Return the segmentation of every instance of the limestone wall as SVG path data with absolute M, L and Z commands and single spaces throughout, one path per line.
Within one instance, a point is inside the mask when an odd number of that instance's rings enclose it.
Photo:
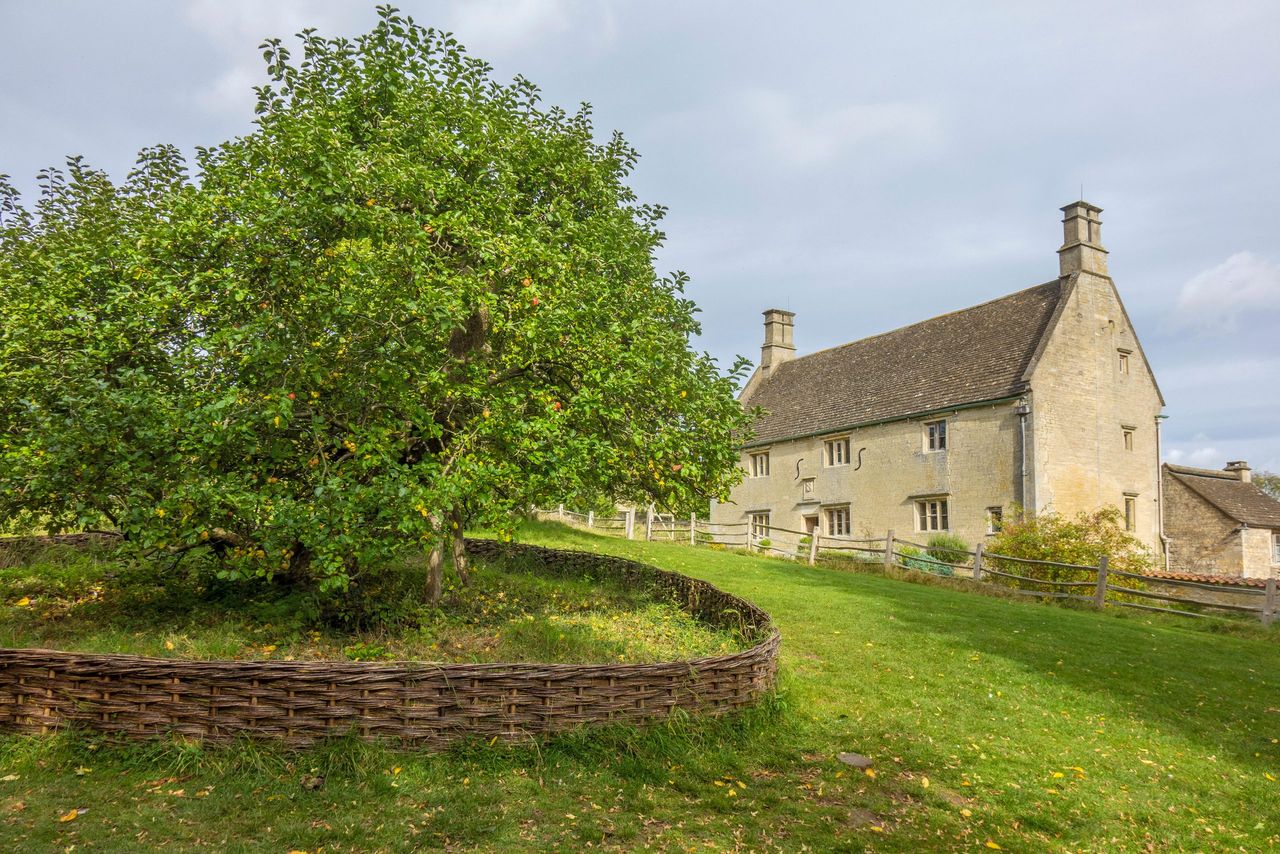
M 1244 573 L 1242 543 L 1237 523 L 1172 476 L 1164 476 L 1165 504 L 1165 531 L 1170 540 L 1170 570 L 1177 571 L 1239 576 Z
M 772 525 L 806 531 L 805 517 L 822 516 L 822 532 L 827 533 L 824 508 L 844 504 L 850 506 L 853 537 L 883 536 L 889 528 L 904 538 L 922 540 L 929 534 L 918 534 L 913 496 L 944 494 L 949 502 L 950 530 L 973 545 L 987 536 L 987 507 L 1000 506 L 1011 517 L 1010 506 L 1018 494 L 1019 426 L 1013 403 L 1002 403 L 862 428 L 846 433 L 776 443 L 770 447 L 770 476 L 746 479 L 734 492 L 734 504 L 712 504 L 711 522 L 728 523 L 745 521 L 750 513 L 769 511 Z M 847 466 L 827 467 L 823 464 L 824 440 L 844 436 L 850 438 L 851 462 Z M 924 422 L 944 417 L 948 419 L 948 450 L 925 451 Z M 753 448 L 743 452 L 742 465 L 750 472 L 750 455 L 767 449 Z M 806 496 L 803 484 L 808 477 L 813 479 L 813 492 Z
M 1134 534 L 1159 554 L 1158 468 L 1155 420 L 1161 409 L 1158 392 L 1110 278 L 1080 272 L 1031 377 L 1031 445 L 1034 450 L 1034 506 L 1037 512 L 1053 510 L 1068 516 L 1110 505 L 1123 511 L 1126 493 L 1135 495 L 1136 519 Z M 1128 373 L 1121 371 L 1119 351 L 1127 351 Z M 1124 428 L 1132 428 L 1132 450 L 1125 447 Z
M 1241 532 L 1243 575 L 1247 577 L 1264 578 L 1269 577 L 1273 570 L 1272 530 L 1263 528 L 1250 528 Z

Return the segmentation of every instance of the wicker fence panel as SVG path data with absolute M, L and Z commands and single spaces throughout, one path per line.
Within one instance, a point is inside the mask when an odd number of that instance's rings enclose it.
M 650 721 L 680 709 L 705 714 L 722 714 L 748 706 L 773 686 L 780 638 L 767 613 L 751 603 L 700 580 L 616 557 L 471 539 L 468 553 L 489 559 L 517 558 L 549 572 L 606 576 L 668 594 L 686 610 L 715 627 L 741 630 L 755 645 L 743 651 L 697 659 L 653 664 L 460 664 L 174 660 L 110 654 L 88 654 L 36 649 L 0 649 L 0 729 L 41 734 L 72 725 L 132 740 L 173 733 L 216 743 L 244 736 L 267 737 L 300 747 L 324 738 L 353 734 L 366 739 L 393 739 L 435 750 L 466 737 L 516 741 L 590 724 Z

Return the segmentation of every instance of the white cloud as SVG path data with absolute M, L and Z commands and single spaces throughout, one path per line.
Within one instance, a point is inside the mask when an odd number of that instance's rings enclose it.
M 741 95 L 741 103 L 753 125 L 762 133 L 764 142 L 771 156 L 800 167 L 824 165 L 858 148 L 873 145 L 914 148 L 931 148 L 940 137 L 938 117 L 933 110 L 917 104 L 898 102 L 856 104 L 804 114 L 785 93 L 774 90 L 752 90 Z
M 292 51 L 297 49 L 293 36 L 305 27 L 315 28 L 321 36 L 353 35 L 371 28 L 375 22 L 372 5 L 322 0 L 189 0 L 184 11 L 187 23 L 207 38 L 224 56 L 226 66 L 197 97 L 200 103 L 212 112 L 230 115 L 247 115 L 255 102 L 253 87 L 266 81 L 264 65 L 258 46 L 268 37 L 281 37 Z M 546 41 L 574 30 L 586 30 L 591 45 L 597 49 L 615 43 L 618 27 L 612 10 L 568 0 L 466 0 L 458 3 L 434 5 L 428 15 L 414 14 L 417 23 L 452 32 L 474 54 L 483 58 L 523 48 L 546 48 Z M 405 15 L 417 11 L 404 8 Z
M 226 66 L 209 86 L 197 94 L 198 100 L 212 112 L 247 116 L 255 102 L 253 87 L 266 81 L 265 68 L 258 46 L 267 38 L 280 37 L 292 50 L 295 46 L 293 36 L 304 28 L 315 27 L 322 35 L 331 36 L 347 32 L 368 13 L 360 4 L 343 5 L 305 0 L 190 0 L 186 6 L 185 19 L 190 26 L 204 35 L 224 56 Z
M 1218 265 L 1196 275 L 1183 285 L 1179 293 L 1173 317 L 1175 327 L 1209 332 L 1228 333 L 1237 329 L 1243 315 L 1259 311 L 1275 311 L 1280 308 L 1280 265 L 1247 251 L 1234 254 Z
M 482 52 L 507 50 L 523 46 L 549 35 L 561 33 L 570 28 L 576 17 L 565 0 L 473 0 L 458 6 L 449 18 L 449 28 L 455 32 L 463 43 Z

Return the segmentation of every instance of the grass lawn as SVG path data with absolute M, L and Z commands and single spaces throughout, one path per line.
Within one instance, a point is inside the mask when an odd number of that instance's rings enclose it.
M 426 586 L 425 559 L 410 560 L 393 571 L 365 576 L 337 606 L 321 607 L 305 593 L 286 593 L 266 582 L 219 583 L 211 565 L 192 560 L 175 571 L 155 562 L 121 562 L 106 546 L 79 549 L 56 544 L 0 569 L 0 647 L 41 647 L 84 652 L 114 652 L 188 659 L 238 659 L 419 660 L 441 662 L 535 661 L 540 662 L 648 662 L 715 654 L 744 646 L 736 633 L 715 630 L 695 620 L 673 603 L 654 599 L 613 581 L 558 577 L 532 572 L 517 559 L 474 564 L 468 589 L 448 585 L 443 608 L 429 608 L 421 599 Z
M 779 700 L 742 717 L 707 724 L 680 720 L 644 732 L 598 731 L 513 750 L 475 745 L 436 757 L 341 742 L 296 755 L 249 743 L 225 750 L 164 743 L 115 748 L 85 736 L 0 739 L 0 848 L 7 850 L 209 850 L 218 851 L 535 850 L 798 850 L 1257 851 L 1280 848 L 1280 634 L 1249 628 L 1223 632 L 1190 620 L 1087 612 L 995 598 L 881 577 L 679 545 L 634 543 L 546 525 L 523 529 L 527 541 L 621 554 L 708 579 L 769 609 L 784 634 L 783 676 Z M 847 749 L 874 757 L 874 777 L 846 768 L 834 757 Z M 322 789 L 306 791 L 298 779 L 317 772 L 327 779 Z

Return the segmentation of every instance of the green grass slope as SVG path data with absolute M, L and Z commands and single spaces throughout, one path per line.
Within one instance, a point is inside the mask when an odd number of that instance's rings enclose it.
M 754 600 L 772 613 L 784 636 L 782 696 L 754 713 L 716 723 L 677 721 L 638 734 L 624 730 L 583 734 L 513 751 L 480 745 L 434 757 L 345 743 L 293 755 L 254 745 L 218 750 L 160 744 L 121 748 L 80 737 L 0 739 L 0 849 L 290 851 L 510 850 L 833 851 L 1260 851 L 1280 847 L 1280 648 L 1275 632 L 1214 633 L 1197 624 L 1072 610 L 707 549 L 629 542 L 547 525 L 522 530 L 525 541 L 626 555 L 694 575 Z M 834 757 L 847 749 L 874 757 L 874 777 L 844 766 Z M 311 772 L 326 776 L 324 787 L 309 792 L 298 781 Z

